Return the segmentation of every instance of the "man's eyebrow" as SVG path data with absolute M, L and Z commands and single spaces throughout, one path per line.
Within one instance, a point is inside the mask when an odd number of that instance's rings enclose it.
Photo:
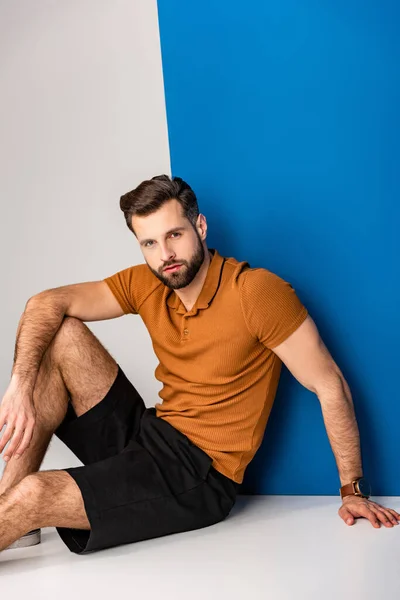
M 169 230 L 165 233 L 165 237 L 166 236 L 174 232 L 181 231 L 186 229 L 186 227 L 181 226 Z M 150 241 L 154 241 L 150 238 L 149 238 L 141 241 L 140 240 L 140 245 L 143 245 Z

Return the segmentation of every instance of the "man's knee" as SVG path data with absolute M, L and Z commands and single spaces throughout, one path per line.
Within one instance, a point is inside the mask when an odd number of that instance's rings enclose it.
M 10 496 L 12 496 L 12 501 L 23 507 L 25 511 L 30 514 L 38 505 L 39 507 L 42 500 L 43 484 L 37 476 L 36 472 L 25 477 L 16 485 L 10 489 Z
M 69 340 L 72 338 L 76 338 L 77 336 L 82 334 L 82 331 L 87 330 L 87 326 L 79 319 L 74 317 L 69 316 L 65 316 L 57 332 L 57 335 L 64 336 Z
M 47 358 L 54 362 L 58 363 L 64 353 L 64 350 L 73 344 L 75 345 L 82 336 L 83 332 L 89 328 L 80 320 L 74 317 L 66 316 L 61 323 L 46 352 Z
M 70 477 L 68 473 L 62 470 L 56 470 L 52 471 L 44 471 L 32 473 L 23 478 L 13 489 L 18 499 L 27 509 L 43 506 L 44 501 L 52 497 L 70 483 Z
M 12 499 L 24 508 L 24 514 L 30 528 L 37 528 L 49 526 L 55 526 L 91 529 L 85 509 L 82 494 L 79 487 L 69 473 L 65 470 L 50 470 L 29 474 L 13 488 L 14 495 Z

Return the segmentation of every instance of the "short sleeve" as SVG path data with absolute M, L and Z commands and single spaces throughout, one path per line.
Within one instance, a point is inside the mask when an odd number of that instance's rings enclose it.
M 137 314 L 137 310 L 133 303 L 134 302 L 133 297 L 132 288 L 134 271 L 135 267 L 130 267 L 116 273 L 111 276 L 104 279 L 119 303 L 125 314 Z
M 257 268 L 244 271 L 241 278 L 241 302 L 244 318 L 250 333 L 259 340 L 262 344 L 271 349 L 277 346 L 290 336 L 301 324 L 306 318 L 309 313 L 300 300 L 291 284 L 267 269 Z
M 147 264 L 141 264 L 132 266 L 118 272 L 104 279 L 118 301 L 125 314 L 140 314 L 140 310 L 143 304 L 158 287 L 162 285 L 156 276 L 151 271 Z

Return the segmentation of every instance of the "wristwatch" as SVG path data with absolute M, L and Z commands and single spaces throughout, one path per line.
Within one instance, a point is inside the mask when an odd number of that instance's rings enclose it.
M 365 498 L 369 498 L 371 495 L 371 487 L 369 481 L 365 477 L 361 477 L 354 480 L 350 483 L 345 485 L 340 488 L 340 493 L 342 500 L 348 495 L 352 495 L 359 496 Z

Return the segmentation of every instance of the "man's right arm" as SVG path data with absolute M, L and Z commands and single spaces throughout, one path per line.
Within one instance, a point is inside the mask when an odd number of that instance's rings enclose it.
M 29 299 L 19 323 L 15 345 L 14 360 L 12 371 L 12 380 L 18 387 L 32 392 L 35 384 L 40 363 L 45 352 L 66 316 L 75 317 L 83 321 L 94 321 L 111 319 L 122 316 L 124 312 L 107 284 L 103 281 L 95 281 L 69 285 L 43 291 Z
M 18 325 L 17 335 L 11 381 L 2 400 L 0 408 L 0 432 L 6 426 L 0 441 L 0 455 L 9 442 L 4 460 L 9 460 L 13 455 L 18 456 L 24 452 L 31 442 L 36 418 L 35 408 L 33 402 L 33 392 L 42 358 L 65 316 L 75 317 L 84 321 L 104 320 L 122 316 L 124 312 L 105 281 L 96 281 L 65 286 L 44 291 L 29 299 Z

